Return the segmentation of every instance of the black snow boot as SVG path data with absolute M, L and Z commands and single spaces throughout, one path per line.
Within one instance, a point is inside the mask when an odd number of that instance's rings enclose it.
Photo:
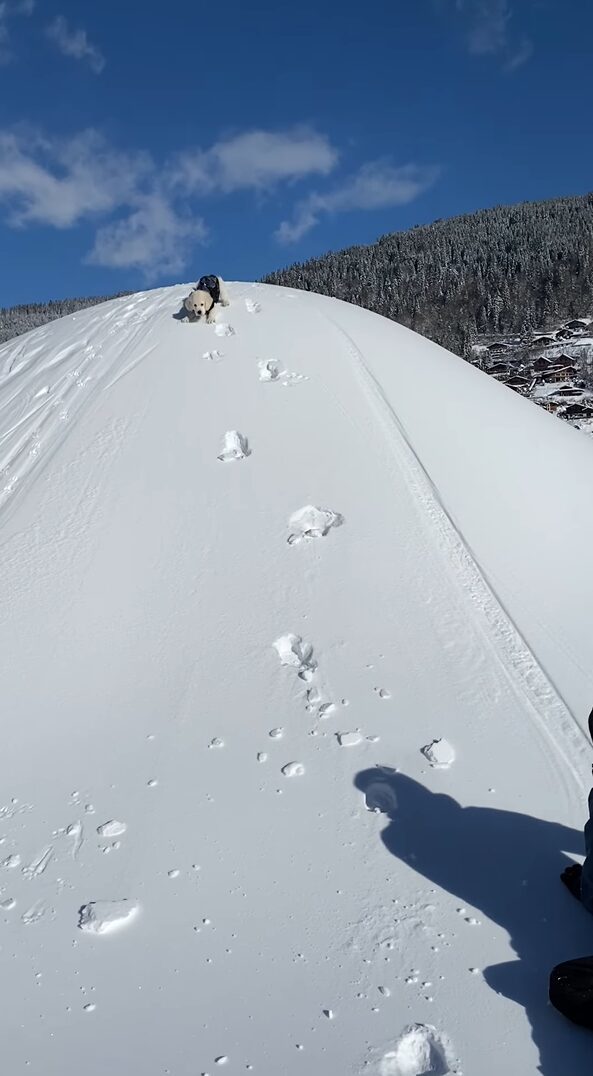
M 561 879 L 573 896 L 580 901 L 581 897 L 582 866 L 579 864 L 571 864 L 561 874 Z
M 563 962 L 555 967 L 550 975 L 549 997 L 552 1004 L 561 1014 L 574 1023 L 593 1031 L 593 955 L 582 958 Z

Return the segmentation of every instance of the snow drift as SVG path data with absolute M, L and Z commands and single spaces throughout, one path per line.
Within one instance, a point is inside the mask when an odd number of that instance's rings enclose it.
M 180 287 L 129 297 L 66 318 L 0 348 L 0 519 L 2 606 L 3 798 L 0 804 L 0 924 L 3 952 L 2 1062 L 11 1076 L 96 1076 L 138 1068 L 146 1076 L 252 1071 L 263 1076 L 310 1074 L 542 1073 L 587 1071 L 592 1041 L 547 1007 L 547 973 L 557 961 L 592 951 L 593 923 L 557 882 L 567 856 L 580 855 L 590 759 L 585 720 L 593 702 L 592 442 L 449 354 L 391 322 L 340 302 L 279 288 L 236 284 L 218 326 L 184 325 L 173 318 L 187 289 Z

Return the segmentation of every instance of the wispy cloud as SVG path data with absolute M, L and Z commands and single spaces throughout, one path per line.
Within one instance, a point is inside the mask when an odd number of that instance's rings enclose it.
M 49 139 L 32 130 L 0 131 L 0 205 L 4 205 L 9 226 L 20 227 L 36 224 L 67 229 L 84 220 L 98 219 L 100 223 L 88 262 L 111 267 L 178 272 L 187 261 L 192 245 L 206 238 L 206 227 L 201 215 L 201 207 L 205 196 L 228 195 L 240 190 L 268 191 L 283 183 L 291 184 L 310 175 L 327 175 L 337 162 L 338 153 L 326 137 L 308 128 L 301 127 L 281 132 L 249 131 L 218 141 L 207 148 L 198 148 L 176 155 L 159 166 L 148 153 L 127 153 L 113 148 L 97 131 L 89 130 L 67 140 Z M 200 203 L 200 212 L 191 212 L 197 198 Z
M 326 137 L 307 127 L 298 127 L 284 131 L 273 132 L 261 130 L 253 130 L 219 141 L 207 150 L 198 149 L 180 154 L 172 163 L 168 171 L 168 179 L 171 186 L 187 193 L 209 193 L 215 191 L 227 193 L 243 189 L 268 191 L 282 182 L 292 182 L 311 175 L 327 175 L 337 165 L 338 153 Z
M 193 244 L 206 239 L 206 227 L 202 219 L 180 214 L 162 194 L 156 192 L 140 198 L 137 207 L 126 218 L 101 227 L 97 233 L 94 246 L 87 259 L 88 263 L 113 268 L 136 268 L 144 271 L 157 268 L 159 272 L 177 272 L 182 270 L 187 263 Z
M 58 15 L 49 25 L 46 30 L 47 37 L 52 41 L 63 54 L 77 60 L 86 62 L 94 73 L 99 74 L 103 71 L 106 61 L 100 49 L 89 41 L 87 33 L 84 29 L 72 29 L 64 16 Z
M 256 196 L 308 179 L 328 176 L 337 165 L 338 152 L 327 137 L 306 127 L 279 132 L 259 130 L 245 132 L 174 156 L 158 164 L 149 153 L 117 150 L 96 130 L 86 130 L 68 139 L 51 139 L 30 128 L 0 131 L 0 206 L 10 227 L 42 226 L 65 229 L 91 221 L 97 229 L 86 263 L 120 269 L 142 270 L 148 277 L 180 271 L 187 263 L 196 244 L 205 242 L 209 233 L 203 217 L 207 202 L 248 190 Z M 369 164 L 325 192 L 314 191 L 297 202 L 293 216 L 280 225 L 276 237 L 287 244 L 298 240 L 318 224 L 322 217 L 357 210 L 372 210 L 409 203 L 434 182 L 439 169 L 411 164 L 398 167 L 383 159 Z
M 513 26 L 514 8 L 510 0 L 455 0 L 455 8 L 466 21 L 466 39 L 469 52 L 475 56 L 493 56 L 501 59 L 505 70 L 510 72 L 517 69 L 529 60 L 533 52 L 533 43 L 526 38 L 516 38 Z
M 9 223 L 15 226 L 37 223 L 60 228 L 70 227 L 86 217 L 108 213 L 133 199 L 143 180 L 152 172 L 153 164 L 148 155 L 141 153 L 125 153 L 112 149 L 96 131 L 84 132 L 69 140 L 48 140 L 30 131 L 0 132 L 0 202 L 8 207 Z
M 9 0 L 3 0 L 0 3 L 0 67 L 10 63 L 13 57 L 10 40 L 9 20 L 15 17 L 30 17 L 33 13 L 35 6 L 35 0 L 14 0 L 14 3 Z
M 438 167 L 409 164 L 397 167 L 386 161 L 380 160 L 365 165 L 342 184 L 325 193 L 314 192 L 297 204 L 292 219 L 283 221 L 277 230 L 276 237 L 280 242 L 287 244 L 297 242 L 317 225 L 323 215 L 332 215 L 357 210 L 375 210 L 409 204 L 434 183 L 439 173 Z

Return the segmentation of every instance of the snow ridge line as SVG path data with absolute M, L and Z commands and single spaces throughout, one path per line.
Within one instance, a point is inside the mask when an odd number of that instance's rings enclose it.
M 465 592 L 480 615 L 475 618 L 476 625 L 487 645 L 494 650 L 513 687 L 526 700 L 531 715 L 564 760 L 583 794 L 587 793 L 588 787 L 583 775 L 589 771 L 589 743 L 583 731 L 552 681 L 540 664 L 519 629 L 486 579 L 468 544 L 446 509 L 438 490 L 414 448 L 404 426 L 385 394 L 379 382 L 369 369 L 360 350 L 348 332 L 329 315 L 320 311 L 325 319 L 330 321 L 347 342 L 348 350 L 368 394 L 378 402 L 395 453 L 406 472 L 409 483 L 433 524 L 439 539 L 439 547 L 446 561 L 453 566 Z

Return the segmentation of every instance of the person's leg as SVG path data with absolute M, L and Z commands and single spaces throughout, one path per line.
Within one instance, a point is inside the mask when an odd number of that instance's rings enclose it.
M 567 1018 L 577 1024 L 593 1030 L 593 956 L 565 962 L 554 968 L 550 976 L 549 995 L 552 1005 Z
M 585 844 L 586 858 L 583 866 L 581 878 L 581 899 L 584 906 L 593 914 L 593 788 L 589 795 L 589 819 L 585 826 Z

